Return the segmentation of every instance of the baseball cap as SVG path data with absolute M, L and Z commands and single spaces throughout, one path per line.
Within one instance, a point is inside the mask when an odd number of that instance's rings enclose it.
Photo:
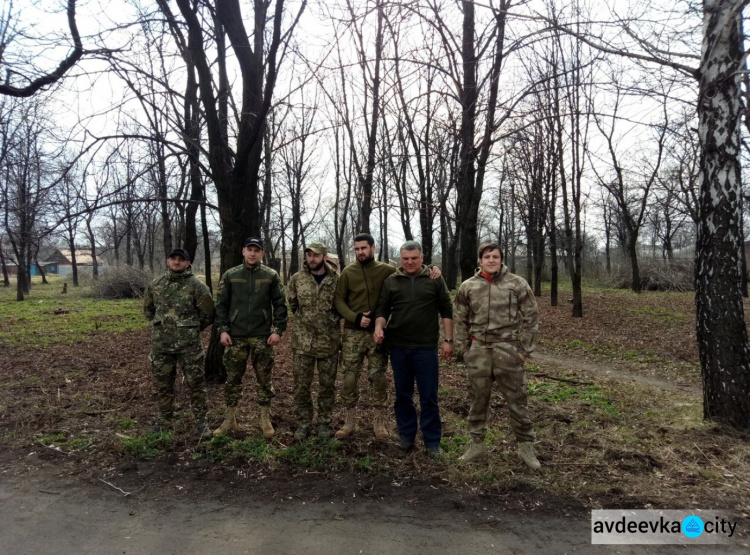
M 304 252 L 310 251 L 316 254 L 320 254 L 327 255 L 328 251 L 326 245 L 321 242 L 311 242 L 307 247 Z
M 190 258 L 187 251 L 185 249 L 179 248 L 173 248 L 169 253 L 167 257 L 168 258 L 172 257 L 173 256 L 180 256 L 184 258 L 186 260 L 190 261 Z
M 263 244 L 263 240 L 258 237 L 251 237 L 246 239 L 244 243 L 244 247 L 255 246 L 262 250 L 264 249 Z

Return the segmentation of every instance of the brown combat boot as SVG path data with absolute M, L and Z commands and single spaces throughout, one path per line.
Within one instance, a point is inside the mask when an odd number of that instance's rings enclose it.
M 466 453 L 459 458 L 459 463 L 466 464 L 477 462 L 486 458 L 487 456 L 487 451 L 483 440 L 481 441 L 472 441 Z
M 213 435 L 216 436 L 223 435 L 227 435 L 230 430 L 238 429 L 239 427 L 236 420 L 237 406 L 233 407 L 227 407 L 226 409 L 225 418 L 221 426 L 215 430 L 214 429 Z
M 518 443 L 517 450 L 519 457 L 527 466 L 533 470 L 537 470 L 540 469 L 541 465 L 536 456 L 533 447 L 533 443 L 529 442 L 522 442 Z
M 385 410 L 375 410 L 375 415 L 373 421 L 373 428 L 375 435 L 377 439 L 387 439 L 390 435 L 388 431 L 385 426 Z
M 272 425 L 270 415 L 270 406 L 260 406 L 260 411 L 259 426 L 265 439 L 269 439 L 273 438 L 275 434 L 275 431 Z
M 335 433 L 335 438 L 339 439 L 343 439 L 347 438 L 353 434 L 355 430 L 356 426 L 356 408 L 352 407 L 352 408 L 347 409 L 345 422 L 343 427 Z

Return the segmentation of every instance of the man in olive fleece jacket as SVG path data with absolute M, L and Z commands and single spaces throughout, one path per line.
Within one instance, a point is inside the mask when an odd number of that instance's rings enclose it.
M 453 354 L 453 309 L 449 293 L 444 280 L 430 280 L 427 268 L 422 264 L 423 258 L 420 244 L 414 241 L 407 241 L 401 248 L 401 268 L 394 274 L 386 279 L 381 292 L 373 338 L 377 344 L 387 342 L 394 374 L 396 397 L 394 409 L 400 437 L 399 447 L 404 451 L 409 451 L 413 448 L 417 431 L 417 415 L 413 399 L 415 380 L 419 391 L 420 403 L 419 424 L 427 452 L 434 459 L 440 459 L 440 442 L 442 433 L 438 402 L 439 368 L 437 348 L 439 337 L 438 315 L 442 318 L 445 335 L 441 350 L 441 357 L 448 358 Z M 383 331 L 388 322 L 387 334 Z
M 237 407 L 242 395 L 242 380 L 246 370 L 247 359 L 251 358 L 256 377 L 257 398 L 260 409 L 259 425 L 265 438 L 272 438 L 275 434 L 270 417 L 270 403 L 275 394 L 271 382 L 271 375 L 274 363 L 274 345 L 278 344 L 287 324 L 287 308 L 283 287 L 277 272 L 260 263 L 264 255 L 262 239 L 253 236 L 245 241 L 242 251 L 244 263 L 226 271 L 220 281 L 216 312 L 215 326 L 220 334 L 220 342 L 225 347 L 223 362 L 227 372 L 227 380 L 225 385 L 226 415 L 223 423 L 213 434 L 222 435 L 237 427 L 236 417 Z
M 365 356 L 368 360 L 368 370 L 371 387 L 371 402 L 375 410 L 373 428 L 377 438 L 382 439 L 389 437 L 385 424 L 385 416 L 388 398 L 386 374 L 387 364 L 387 353 L 375 344 L 372 334 L 374 327 L 374 312 L 377 307 L 383 282 L 396 271 L 396 267 L 375 260 L 376 247 L 372 234 L 360 233 L 354 239 L 354 249 L 357 260 L 343 269 L 339 278 L 334 304 L 335 308 L 346 321 L 342 338 L 341 370 L 344 380 L 343 390 L 339 399 L 347 409 L 344 426 L 334 435 L 339 439 L 348 438 L 356 429 L 356 408 L 359 398 L 358 382 Z M 430 278 L 435 279 L 442 275 L 437 267 L 431 267 Z

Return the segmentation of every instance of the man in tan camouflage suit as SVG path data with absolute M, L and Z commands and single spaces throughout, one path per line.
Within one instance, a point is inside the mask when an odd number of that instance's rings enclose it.
M 292 332 L 295 416 L 297 428 L 294 436 L 299 442 L 307 438 L 313 415 L 313 404 L 310 390 L 316 363 L 318 369 L 319 389 L 317 401 L 318 409 L 318 437 L 325 439 L 330 438 L 332 410 L 335 399 L 335 384 L 341 338 L 340 323 L 341 317 L 333 306 L 338 279 L 338 272 L 327 260 L 328 249 L 323 243 L 312 242 L 305 251 L 306 260 L 303 269 L 292 276 L 286 288 L 287 299 L 295 317 Z
M 510 272 L 503 263 L 500 248 L 496 243 L 483 243 L 478 250 L 480 270 L 471 278 L 463 282 L 454 300 L 455 343 L 464 353 L 472 399 L 467 422 L 472 441 L 468 450 L 459 460 L 465 463 L 473 462 L 486 458 L 487 452 L 484 443 L 488 408 L 492 386 L 496 382 L 507 403 L 512 428 L 517 440 L 519 457 L 531 469 L 541 468 L 533 449 L 534 429 L 527 408 L 527 382 L 523 364 L 535 347 L 538 337 L 538 307 L 532 291 L 524 279 Z
M 222 425 L 214 431 L 214 435 L 223 435 L 238 427 L 236 419 L 237 408 L 242 395 L 242 380 L 246 370 L 248 357 L 255 369 L 257 400 L 260 409 L 259 426 L 266 440 L 274 437 L 275 431 L 271 423 L 270 404 L 275 394 L 270 380 L 274 363 L 274 346 L 278 344 L 287 324 L 287 309 L 282 285 L 277 272 L 261 263 L 264 253 L 262 240 L 256 236 L 246 239 L 242 251 L 243 263 L 226 271 L 220 281 L 216 309 L 216 329 L 225 348 L 223 362 L 227 372 L 225 388 L 226 415 Z
M 168 269 L 164 275 L 154 280 L 147 288 L 144 297 L 144 312 L 152 325 L 152 351 L 149 357 L 157 392 L 159 415 L 156 426 L 159 431 L 171 428 L 174 408 L 174 389 L 177 363 L 181 368 L 191 393 L 191 404 L 201 439 L 209 439 L 213 436 L 206 422 L 207 400 L 204 378 L 203 350 L 199 333 L 212 323 L 214 318 L 214 303 L 208 287 L 194 276 L 190 268 L 191 263 L 187 252 L 179 247 L 170 252 L 166 261 Z

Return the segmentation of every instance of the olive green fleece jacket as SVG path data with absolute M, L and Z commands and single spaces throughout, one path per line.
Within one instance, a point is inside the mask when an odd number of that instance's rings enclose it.
M 385 340 L 388 348 L 417 349 L 436 349 L 439 341 L 439 326 L 438 317 L 445 319 L 453 319 L 453 308 L 446 282 L 441 278 L 433 280 L 429 277 L 430 269 L 423 265 L 421 271 L 415 276 L 408 275 L 400 268 L 384 282 L 375 318 L 390 320 L 385 331 Z
M 216 308 L 215 327 L 219 333 L 226 332 L 233 337 L 266 337 L 273 333 L 282 334 L 287 326 L 287 307 L 283 289 L 278 273 L 272 269 L 259 263 L 249 267 L 245 262 L 226 271 L 220 281 Z
M 345 327 L 352 329 L 362 329 L 359 324 L 363 313 L 370 311 L 372 321 L 369 329 L 374 329 L 374 314 L 379 302 L 382 286 L 387 277 L 396 272 L 396 267 L 372 259 L 364 264 L 356 261 L 346 266 L 339 277 L 334 304 L 335 308 L 345 320 Z

